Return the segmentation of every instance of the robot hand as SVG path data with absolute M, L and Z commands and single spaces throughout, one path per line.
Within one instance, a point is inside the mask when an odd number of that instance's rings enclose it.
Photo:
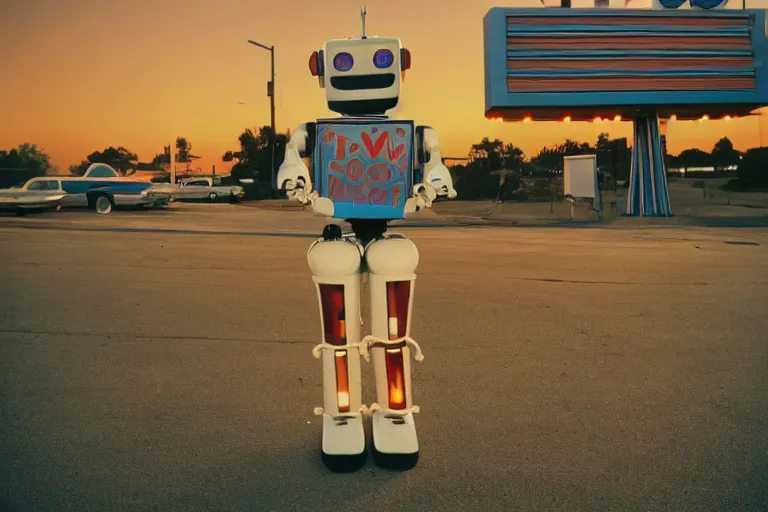
M 277 180 L 280 189 L 285 190 L 287 199 L 296 200 L 303 204 L 311 204 L 318 196 L 317 191 L 313 190 L 311 181 L 308 178 L 308 171 L 306 166 L 286 165 L 285 163 L 279 168 Z
M 437 195 L 434 189 L 426 183 L 421 183 L 414 185 L 413 190 L 414 211 L 419 211 L 424 208 L 430 208 Z
M 304 204 L 309 204 L 314 202 L 318 195 L 313 189 L 309 171 L 303 160 L 301 159 L 299 151 L 303 149 L 305 144 L 307 135 L 303 124 L 293 134 L 285 150 L 285 158 L 278 171 L 277 180 L 278 189 L 286 191 L 286 198 L 296 200 Z
M 457 195 L 450 172 L 444 164 L 440 163 L 437 163 L 429 169 L 427 175 L 427 183 L 434 192 L 436 196 L 442 197 L 446 197 L 449 199 L 454 199 Z
M 317 192 L 312 189 L 312 184 L 308 177 L 308 169 L 300 162 L 301 165 L 291 164 L 284 162 L 278 170 L 277 182 L 280 189 L 286 191 L 286 198 L 296 200 L 304 204 L 309 204 L 317 196 Z
M 413 190 L 414 195 L 411 207 L 408 211 L 419 211 L 424 208 L 430 208 L 434 200 L 438 197 L 446 197 L 450 199 L 457 197 L 457 193 L 454 188 L 452 178 L 448 169 L 442 163 L 438 163 L 429 168 L 426 182 L 414 185 Z

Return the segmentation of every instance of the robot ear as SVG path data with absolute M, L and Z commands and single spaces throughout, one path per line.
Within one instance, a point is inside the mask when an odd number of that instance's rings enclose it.
M 409 50 L 402 47 L 400 51 L 401 53 L 401 70 L 404 71 L 410 69 L 411 65 L 411 55 Z
M 323 54 L 322 50 L 319 52 L 316 51 L 311 54 L 309 61 L 309 66 L 312 76 L 322 77 L 324 75 L 323 64 L 322 57 L 323 59 Z

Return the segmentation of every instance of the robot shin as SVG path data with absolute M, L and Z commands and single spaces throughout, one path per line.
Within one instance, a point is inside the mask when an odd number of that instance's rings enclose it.
M 353 412 L 360 412 L 362 406 L 360 354 L 359 345 L 356 341 L 360 339 L 359 315 L 360 299 L 360 274 L 336 278 L 314 277 L 321 313 L 323 347 L 321 355 L 323 372 L 323 409 L 325 413 L 336 416 Z
M 410 335 L 414 290 L 419 254 L 413 242 L 399 235 L 387 235 L 367 245 L 365 256 L 368 268 L 371 305 L 371 334 L 362 340 L 370 350 L 373 361 L 376 381 L 377 403 L 371 404 L 374 457 L 383 465 L 409 467 L 416 463 L 419 450 L 413 415 L 419 408 L 413 404 L 411 369 L 411 350 L 415 350 L 415 360 L 424 359 L 420 348 Z
M 377 403 L 379 409 L 395 415 L 406 415 L 413 407 L 411 373 L 411 348 L 418 347 L 410 336 L 414 291 L 419 254 L 413 242 L 399 235 L 387 235 L 381 239 L 371 242 L 366 249 L 366 262 L 368 267 L 371 311 L 371 335 L 367 337 L 375 370 Z M 416 356 L 421 355 L 418 349 Z
M 340 459 L 333 463 L 326 460 L 329 465 L 358 465 L 360 456 L 364 461 L 365 443 L 362 413 L 366 410 L 361 398 L 360 287 L 360 273 L 363 250 L 361 245 L 351 238 L 329 241 L 321 239 L 312 244 L 307 255 L 308 263 L 312 272 L 321 312 L 322 342 L 313 349 L 313 356 L 322 360 L 323 378 L 323 408 L 315 408 L 315 414 L 323 416 L 323 429 L 322 450 L 324 457 Z M 350 463 L 349 457 L 357 458 Z

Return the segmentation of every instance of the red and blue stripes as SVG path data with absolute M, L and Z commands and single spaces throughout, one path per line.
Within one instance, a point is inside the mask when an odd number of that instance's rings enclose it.
M 561 120 L 566 116 L 572 121 L 621 116 L 626 119 L 634 116 L 638 108 L 664 116 L 676 115 L 679 120 L 697 119 L 706 114 L 712 117 L 743 116 L 768 103 L 768 66 L 762 65 L 768 58 L 768 39 L 765 29 L 767 12 L 760 10 L 734 11 L 697 11 L 621 9 L 493 8 L 484 19 L 486 114 L 489 118 L 519 121 L 529 117 L 535 120 Z

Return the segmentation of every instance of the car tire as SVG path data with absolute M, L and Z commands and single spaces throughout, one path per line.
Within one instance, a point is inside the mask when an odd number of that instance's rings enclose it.
M 211 202 L 215 202 L 217 199 L 218 195 L 214 192 L 210 192 L 208 197 Z
M 109 195 L 103 194 L 96 197 L 94 202 L 94 206 L 97 213 L 101 215 L 105 215 L 109 214 L 113 211 L 114 207 L 114 201 Z

